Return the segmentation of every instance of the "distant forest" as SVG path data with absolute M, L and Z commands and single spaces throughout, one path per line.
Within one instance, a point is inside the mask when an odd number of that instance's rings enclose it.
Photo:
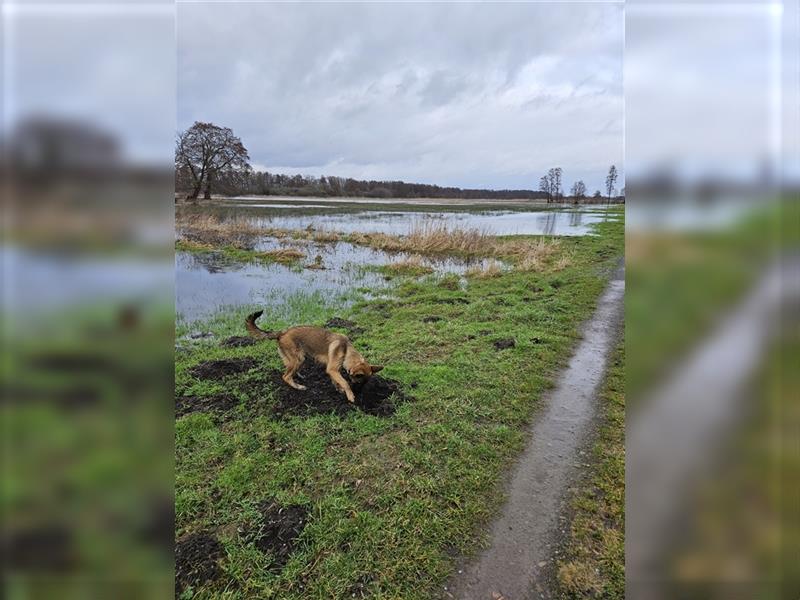
M 214 192 L 223 195 L 273 195 L 329 197 L 406 198 L 452 198 L 475 199 L 518 199 L 545 200 L 549 197 L 546 192 L 529 190 L 510 190 L 464 189 L 456 187 L 443 187 L 436 185 L 393 181 L 359 180 L 334 176 L 308 177 L 310 176 L 276 174 L 268 172 L 251 171 L 220 174 L 214 184 Z M 178 171 L 176 185 L 178 192 L 189 192 L 192 187 L 191 177 Z
M 583 202 L 601 202 L 603 198 L 599 189 L 588 199 L 586 185 L 580 179 L 574 183 L 568 197 L 562 182 L 563 169 L 559 167 L 550 168 L 539 181 L 539 190 L 519 189 L 512 190 L 468 189 L 399 181 L 359 180 L 334 176 L 309 176 L 276 174 L 252 170 L 248 151 L 231 129 L 206 122 L 197 121 L 188 129 L 178 133 L 175 151 L 175 176 L 176 192 L 191 200 L 197 199 L 202 192 L 204 199 L 210 199 L 213 193 L 230 196 L 237 195 L 276 195 L 310 197 L 420 198 L 487 199 L 505 200 L 514 199 L 543 200 L 549 202 L 565 202 L 568 198 L 575 204 Z M 618 175 L 616 167 L 611 165 L 605 184 L 607 202 L 624 201 L 624 187 L 621 196 L 615 196 Z

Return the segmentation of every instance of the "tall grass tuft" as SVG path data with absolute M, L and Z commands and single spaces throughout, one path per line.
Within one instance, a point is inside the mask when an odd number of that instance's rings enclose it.
M 499 261 L 493 259 L 482 265 L 477 265 L 469 268 L 466 272 L 467 277 L 479 278 L 480 279 L 492 278 L 500 276 L 503 272 L 502 265 Z

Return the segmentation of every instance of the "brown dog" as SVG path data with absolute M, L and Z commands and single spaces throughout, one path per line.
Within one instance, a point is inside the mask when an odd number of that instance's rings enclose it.
M 257 311 L 246 318 L 246 328 L 251 336 L 258 339 L 277 339 L 279 353 L 287 370 L 282 377 L 287 384 L 295 389 L 304 390 L 305 386 L 296 383 L 293 378 L 306 358 L 310 357 L 326 367 L 326 371 L 338 390 L 344 393 L 350 402 L 354 402 L 355 398 L 350 386 L 340 372 L 343 365 L 354 383 L 363 383 L 373 374 L 381 370 L 384 366 L 371 366 L 359 353 L 346 336 L 313 326 L 296 326 L 280 332 L 265 331 L 259 328 L 255 322 L 264 311 Z

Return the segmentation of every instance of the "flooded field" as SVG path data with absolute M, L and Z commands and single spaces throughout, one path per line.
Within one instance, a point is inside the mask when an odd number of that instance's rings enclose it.
M 309 240 L 281 240 L 264 236 L 254 248 L 263 251 L 289 247 L 301 251 L 306 258 L 293 265 L 233 261 L 218 253 L 176 252 L 175 271 L 177 321 L 186 324 L 206 319 L 231 308 L 247 305 L 275 304 L 294 294 L 319 292 L 329 297 L 341 296 L 357 288 L 368 295 L 377 296 L 389 285 L 386 276 L 376 269 L 381 266 L 406 260 L 411 256 L 406 253 L 390 253 L 344 242 L 320 243 Z M 590 235 L 593 223 L 611 219 L 603 206 L 531 209 L 524 205 L 504 205 L 489 209 L 484 205 L 374 201 L 328 201 L 324 199 L 258 199 L 222 199 L 212 205 L 184 206 L 179 209 L 189 214 L 212 214 L 222 219 L 245 218 L 260 228 L 302 229 L 313 228 L 347 233 L 356 231 L 404 234 L 421 222 L 443 222 L 452 227 L 479 229 L 494 235 L 530 234 L 547 235 Z M 485 261 L 422 257 L 421 263 L 435 272 L 463 274 L 470 266 L 485 265 Z
M 354 231 L 405 234 L 416 222 L 433 220 L 446 223 L 452 227 L 480 229 L 494 235 L 586 235 L 591 233 L 591 225 L 609 218 L 603 205 L 572 207 L 550 207 L 546 205 L 526 203 L 478 203 L 472 204 L 447 202 L 382 200 L 351 200 L 332 201 L 325 199 L 255 198 L 221 200 L 213 206 L 185 207 L 186 211 L 198 210 L 203 212 L 210 211 L 220 217 L 246 217 L 260 226 L 293 229 L 312 227 L 349 233 Z
M 208 318 L 228 307 L 281 302 L 283 298 L 301 292 L 321 292 L 329 296 L 342 295 L 356 287 L 370 290 L 366 295 L 377 296 L 388 284 L 385 276 L 373 268 L 407 259 L 409 255 L 405 253 L 389 253 L 344 242 L 321 244 L 304 240 L 292 241 L 291 247 L 301 249 L 307 257 L 303 264 L 296 266 L 277 264 L 244 263 L 227 259 L 218 253 L 200 254 L 176 251 L 176 312 L 178 321 L 187 323 Z M 439 273 L 462 273 L 471 266 L 486 262 L 460 260 L 449 258 L 438 259 L 423 257 L 420 262 Z M 282 246 L 277 240 L 266 238 L 257 245 L 258 249 L 266 250 Z

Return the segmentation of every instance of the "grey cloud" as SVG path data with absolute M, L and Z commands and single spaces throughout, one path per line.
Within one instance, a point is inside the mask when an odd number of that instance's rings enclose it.
M 567 181 L 582 177 L 590 187 L 599 185 L 609 164 L 622 161 L 622 12 L 619 4 L 599 4 L 242 4 L 178 4 L 178 124 L 182 129 L 195 120 L 209 120 L 232 127 L 248 147 L 254 163 L 279 171 L 412 180 L 466 186 L 535 187 L 542 171 L 555 164 L 563 165 Z M 604 127 L 610 120 L 620 127 Z

